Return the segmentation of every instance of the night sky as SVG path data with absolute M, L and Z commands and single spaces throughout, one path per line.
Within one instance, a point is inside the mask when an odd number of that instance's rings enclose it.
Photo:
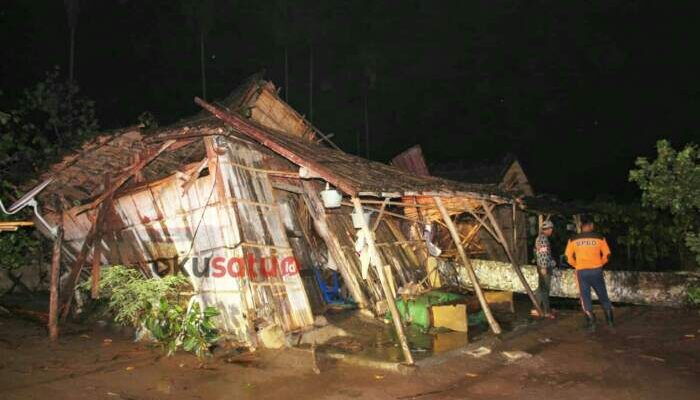
M 236 1 L 214 0 L 205 42 L 208 98 L 223 98 L 249 75 L 262 70 L 279 87 L 284 87 L 284 52 L 289 51 L 289 84 L 289 103 L 309 118 L 309 55 L 313 49 L 313 122 L 345 150 L 352 153 L 364 152 L 364 97 L 367 92 L 371 158 L 384 161 L 415 143 L 421 144 L 430 163 L 461 159 L 474 163 L 497 160 L 510 151 L 520 158 L 537 192 L 554 193 L 565 199 L 610 196 L 626 200 L 638 195 L 626 177 L 637 155 L 653 155 L 656 140 L 668 137 L 677 148 L 690 141 L 700 142 L 698 119 L 700 103 L 700 11 L 696 2 L 578 1 Z M 198 26 L 178 1 L 103 0 L 82 2 L 76 36 L 76 78 L 83 91 L 96 101 L 101 127 L 114 128 L 135 123 L 138 115 L 148 109 L 163 125 L 198 111 L 191 98 L 201 93 Z M 11 107 L 18 92 L 44 76 L 44 72 L 59 64 L 66 73 L 68 61 L 68 26 L 62 0 L 3 0 L 0 4 L 0 89 L 0 109 Z

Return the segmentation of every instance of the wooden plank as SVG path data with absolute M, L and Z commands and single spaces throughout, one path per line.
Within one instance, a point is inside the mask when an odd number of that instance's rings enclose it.
M 502 329 L 493 316 L 488 303 L 480 286 L 472 266 L 463 248 L 460 244 L 460 237 L 454 224 L 443 204 L 440 197 L 435 196 L 434 200 L 451 235 L 463 264 L 474 287 L 475 292 L 479 300 L 481 307 L 494 334 L 500 334 Z
M 364 218 L 360 218 L 362 226 L 361 229 L 365 231 L 368 249 L 371 255 L 369 259 L 375 261 L 374 266 L 382 287 L 383 292 L 387 302 L 401 347 L 404 357 L 406 363 L 410 365 L 414 364 L 413 358 L 404 332 L 403 326 L 390 285 L 385 274 L 384 266 L 378 264 L 380 257 L 373 238 L 373 234 Z M 360 215 L 365 215 L 359 198 L 353 196 L 352 201 L 354 205 L 355 212 Z

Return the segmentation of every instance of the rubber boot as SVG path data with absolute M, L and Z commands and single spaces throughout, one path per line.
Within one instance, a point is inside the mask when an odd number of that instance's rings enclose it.
M 592 333 L 596 331 L 596 317 L 594 313 L 590 312 L 591 313 L 586 312 L 585 314 L 586 318 L 586 329 L 587 331 Z
M 605 310 L 605 316 L 608 328 L 612 331 L 614 332 L 615 330 L 614 317 L 612 308 L 610 309 Z

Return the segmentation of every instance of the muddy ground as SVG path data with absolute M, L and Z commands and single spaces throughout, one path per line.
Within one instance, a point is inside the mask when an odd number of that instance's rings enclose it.
M 491 354 L 478 358 L 462 353 L 432 357 L 410 375 L 353 366 L 319 357 L 320 375 L 312 371 L 311 353 L 307 350 L 259 351 L 250 356 L 233 356 L 220 353 L 202 365 L 193 356 L 181 354 L 168 358 L 160 356 L 159 350 L 131 342 L 130 338 L 111 331 L 76 327 L 63 333 L 58 344 L 50 346 L 43 327 L 37 323 L 15 318 L 0 317 L 0 399 L 282 399 L 286 398 L 349 399 L 435 399 L 439 398 L 538 399 L 700 399 L 700 315 L 698 310 L 668 310 L 636 307 L 618 309 L 619 326 L 615 334 L 601 330 L 595 334 L 587 334 L 580 329 L 581 319 L 576 310 L 564 311 L 556 321 L 538 322 L 496 341 L 483 340 L 492 350 Z M 532 357 L 512 362 L 507 362 L 500 351 L 525 350 Z

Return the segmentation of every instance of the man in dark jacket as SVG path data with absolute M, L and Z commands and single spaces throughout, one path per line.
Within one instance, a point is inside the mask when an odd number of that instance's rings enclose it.
M 551 284 L 551 279 L 554 267 L 556 266 L 556 262 L 553 258 L 549 238 L 552 235 L 554 226 L 550 220 L 545 220 L 540 227 L 540 232 L 535 241 L 534 251 L 536 258 L 538 277 L 538 282 L 537 297 L 546 318 L 554 318 L 554 314 L 551 312 L 550 305 L 549 296 Z M 533 310 L 533 315 L 539 316 L 536 310 Z

